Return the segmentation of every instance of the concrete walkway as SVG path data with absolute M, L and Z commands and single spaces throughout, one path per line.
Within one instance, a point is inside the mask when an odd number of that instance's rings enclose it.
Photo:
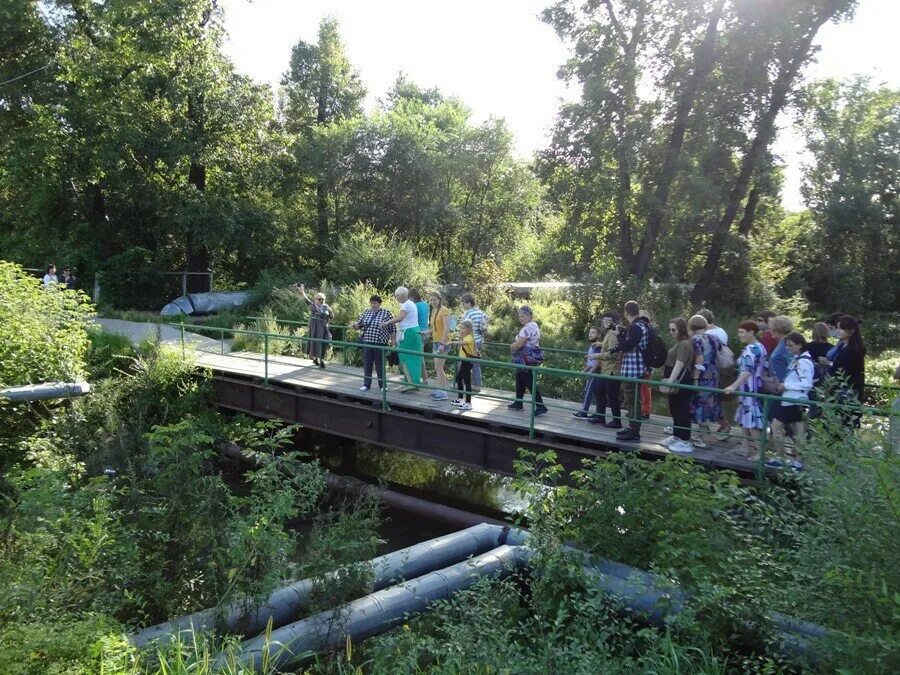
M 138 344 L 149 338 L 165 343 L 181 345 L 181 331 L 179 327 L 168 324 L 146 322 L 146 323 L 103 318 L 97 318 L 92 321 L 106 332 L 124 336 L 131 340 L 134 344 Z M 222 345 L 218 339 L 195 333 L 186 330 L 184 335 L 185 345 L 194 347 L 201 351 L 207 351 L 221 353 Z M 231 340 L 224 340 L 224 350 L 226 354 L 231 351 Z

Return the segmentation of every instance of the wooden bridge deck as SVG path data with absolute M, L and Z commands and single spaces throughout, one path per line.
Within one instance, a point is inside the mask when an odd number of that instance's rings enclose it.
M 481 395 L 473 395 L 473 411 L 462 412 L 446 401 L 436 401 L 430 398 L 431 389 L 400 394 L 401 378 L 388 376 L 388 401 L 393 412 L 419 413 L 429 419 L 448 421 L 462 425 L 476 425 L 522 436 L 521 446 L 534 448 L 551 447 L 558 443 L 587 448 L 601 446 L 606 450 L 638 452 L 643 456 L 664 457 L 669 451 L 659 443 L 668 435 L 663 430 L 664 425 L 671 424 L 671 418 L 655 415 L 643 425 L 640 443 L 619 441 L 615 436 L 617 430 L 604 428 L 573 417 L 572 413 L 580 407 L 574 402 L 544 397 L 550 411 L 535 420 L 536 439 L 529 439 L 529 399 L 526 394 L 526 411 L 512 411 L 506 407 L 513 394 L 507 391 L 484 388 Z M 307 359 L 283 356 L 270 356 L 268 360 L 268 381 L 280 387 L 294 387 L 306 393 L 317 393 L 372 407 L 382 399 L 376 385 L 369 391 L 360 391 L 362 380 L 360 368 L 330 364 L 322 370 Z M 226 354 L 197 352 L 197 364 L 221 375 L 258 379 L 265 378 L 265 365 L 263 355 L 250 352 L 234 352 Z M 734 451 L 735 443 L 729 440 L 711 442 L 708 449 L 696 449 L 692 456 L 696 461 L 714 468 L 733 469 L 744 475 L 755 473 L 757 465 Z M 503 396 L 506 400 L 488 398 L 484 395 Z M 439 434 L 441 425 L 435 425 L 435 432 Z

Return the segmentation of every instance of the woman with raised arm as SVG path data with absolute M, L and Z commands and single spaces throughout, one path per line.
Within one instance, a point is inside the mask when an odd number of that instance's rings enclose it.
M 314 300 L 310 299 L 306 292 L 304 284 L 295 286 L 303 296 L 310 308 L 309 329 L 307 347 L 307 351 L 314 364 L 324 369 L 325 342 L 332 339 L 328 324 L 334 317 L 334 313 L 326 303 L 326 295 L 321 292 L 316 293 Z

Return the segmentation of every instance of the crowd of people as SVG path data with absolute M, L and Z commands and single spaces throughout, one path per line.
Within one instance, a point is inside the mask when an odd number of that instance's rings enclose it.
M 767 311 L 740 323 L 734 336 L 741 349 L 737 356 L 730 350 L 728 333 L 715 323 L 714 313 L 705 307 L 689 318 L 675 317 L 668 322 L 672 348 L 664 349 L 650 317 L 634 300 L 624 304 L 622 315 L 610 310 L 601 316 L 600 325 L 589 327 L 583 372 L 602 376 L 586 378 L 580 409 L 573 413 L 576 419 L 616 430 L 619 441 L 640 442 L 642 422 L 650 417 L 651 387 L 640 380 L 652 380 L 656 366 L 662 369 L 661 393 L 666 394 L 672 422 L 662 443 L 671 453 L 690 454 L 697 448 L 707 448 L 712 440 L 739 436 L 737 451 L 749 460 L 759 460 L 759 439 L 763 429 L 771 429 L 772 446 L 779 456 L 769 463 L 802 468 L 797 452 L 806 434 L 805 419 L 816 414 L 815 390 L 833 377 L 839 402 L 863 400 L 865 349 L 859 323 L 854 317 L 835 314 L 814 325 L 810 341 L 796 330 L 790 318 Z M 470 292 L 461 297 L 462 314 L 457 324 L 439 292 L 429 293 L 427 303 L 417 290 L 400 286 L 394 293 L 400 309 L 396 317 L 382 306 L 382 297 L 375 295 L 352 327 L 358 330 L 363 356 L 363 392 L 371 389 L 374 372 L 379 388 L 385 388 L 385 346 L 397 346 L 397 363 L 405 381 L 401 392 L 410 392 L 427 386 L 434 401 L 447 401 L 455 392 L 453 403 L 464 412 L 470 410 L 472 397 L 482 386 L 481 355 L 488 333 L 488 318 Z M 521 327 L 509 348 L 512 363 L 521 366 L 542 365 L 541 331 L 531 308 L 526 305 L 516 311 Z M 315 363 L 324 369 L 324 344 L 331 336 L 327 325 L 334 316 L 321 293 L 311 299 L 300 289 L 312 309 L 307 351 Z M 523 367 L 515 370 L 515 400 L 508 404 L 509 410 L 525 410 L 525 394 L 530 392 L 535 417 L 548 413 L 531 368 Z M 423 350 L 429 342 L 435 377 L 431 385 Z M 454 354 L 455 379 L 452 387 L 445 371 L 449 354 Z M 845 414 L 847 425 L 859 425 L 859 414 Z M 656 364 L 652 353 L 659 344 L 665 359 Z M 734 412 L 726 411 L 725 400 L 735 398 Z M 749 394 L 779 395 L 765 404 L 764 399 Z

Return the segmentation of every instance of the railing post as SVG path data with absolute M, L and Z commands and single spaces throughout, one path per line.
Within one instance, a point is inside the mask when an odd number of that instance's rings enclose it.
M 220 328 L 220 351 L 221 355 L 224 355 L 224 328 Z
M 182 297 L 186 297 L 187 295 L 187 272 L 183 272 L 182 275 Z
M 268 333 L 264 333 L 264 384 L 268 385 L 268 358 L 269 346 Z
M 535 436 L 535 424 L 536 402 L 537 380 L 537 367 L 532 367 L 531 374 L 531 396 L 529 438 L 533 439 Z
M 390 410 L 387 397 L 388 382 L 387 375 L 387 365 L 386 350 L 384 345 L 379 345 L 380 355 L 380 363 L 384 386 L 381 389 L 382 409 L 385 413 Z
M 635 391 L 633 407 L 631 412 L 634 417 L 630 422 L 636 424 L 641 420 L 642 407 L 640 399 L 640 391 L 641 385 L 637 382 L 634 383 L 634 391 Z
M 183 317 L 180 321 L 180 339 L 182 351 L 182 356 L 185 357 L 185 329 Z
M 770 399 L 767 395 L 763 402 L 763 426 L 760 431 L 759 456 L 759 461 L 757 469 L 757 476 L 759 480 L 764 480 L 766 476 L 765 469 L 768 434 L 769 413 Z

